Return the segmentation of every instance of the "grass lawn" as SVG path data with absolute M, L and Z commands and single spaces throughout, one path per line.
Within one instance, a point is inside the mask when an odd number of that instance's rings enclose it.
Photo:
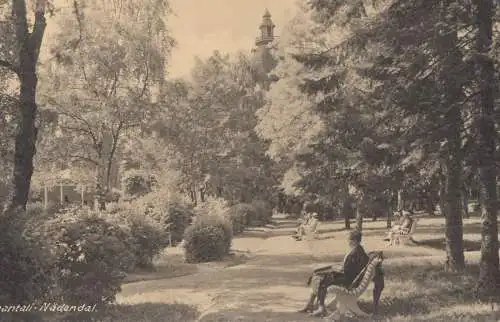
M 252 256 L 237 265 L 219 265 L 209 270 L 179 265 L 178 272 L 170 276 L 167 264 L 169 260 L 168 252 L 161 260 L 164 264 L 155 272 L 143 272 L 124 285 L 123 292 L 119 295 L 118 304 L 94 316 L 94 321 L 203 321 L 226 322 L 249 321 L 255 322 L 276 321 L 288 322 L 299 321 L 323 321 L 295 312 L 305 303 L 309 291 L 305 285 L 306 278 L 313 268 L 341 261 L 347 248 L 346 237 L 342 222 L 321 223 L 319 240 L 296 242 L 289 237 L 294 225 L 289 222 L 282 221 L 278 228 L 264 237 L 250 234 L 235 238 L 232 248 L 237 252 L 251 252 Z M 464 220 L 464 235 L 467 264 L 467 270 L 463 275 L 444 271 L 444 219 L 440 217 L 422 217 L 414 237 L 418 244 L 386 248 L 382 239 L 386 231 L 384 221 L 372 222 L 367 220 L 364 225 L 364 245 L 367 250 L 383 250 L 387 258 L 384 263 L 386 281 L 379 314 L 370 320 L 378 321 L 500 321 L 498 302 L 478 303 L 472 297 L 472 290 L 478 275 L 477 261 L 479 257 L 480 224 L 477 216 Z M 367 312 L 371 311 L 371 287 L 360 297 L 360 307 Z M 170 259 L 179 261 L 179 253 L 172 252 Z M 178 277 L 182 273 L 194 275 Z

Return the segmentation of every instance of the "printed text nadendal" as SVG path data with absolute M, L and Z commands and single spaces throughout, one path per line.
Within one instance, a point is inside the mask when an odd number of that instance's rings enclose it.
M 88 305 L 84 304 L 80 305 L 73 305 L 54 303 L 44 303 L 40 305 L 29 304 L 23 305 L 8 305 L 0 306 L 0 312 L 33 312 L 37 311 L 42 312 L 96 312 L 96 305 Z

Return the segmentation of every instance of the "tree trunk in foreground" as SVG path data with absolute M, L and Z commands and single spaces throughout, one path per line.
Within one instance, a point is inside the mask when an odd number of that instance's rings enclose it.
M 475 61 L 478 81 L 480 89 L 479 150 L 478 160 L 479 164 L 481 193 L 484 204 L 481 210 L 482 221 L 480 271 L 477 289 L 477 295 L 484 296 L 494 295 L 498 292 L 500 279 L 499 273 L 498 234 L 498 222 L 497 215 L 498 209 L 497 182 L 497 173 L 495 162 L 496 143 L 494 95 L 495 85 L 495 72 L 493 60 L 489 57 L 492 41 L 494 5 L 492 0 L 475 0 L 477 25 L 476 44 L 477 56 Z
M 27 5 L 24 0 L 13 0 L 13 14 L 16 27 L 16 38 L 20 49 L 19 54 L 19 67 L 17 67 L 17 73 L 20 81 L 19 104 L 20 111 L 19 116 L 18 131 L 15 138 L 15 153 L 11 196 L 8 208 L 9 213 L 17 209 L 25 210 L 28 199 L 33 171 L 33 161 L 36 151 L 36 145 L 38 130 L 36 122 L 37 112 L 36 96 L 37 86 L 37 66 L 40 48 L 43 38 L 46 25 L 45 14 L 46 0 L 38 0 L 36 4 L 35 20 L 33 30 L 29 32 Z
M 462 151 L 462 142 L 461 137 L 462 119 L 460 105 L 456 103 L 462 95 L 462 87 L 458 79 L 457 70 L 459 66 L 463 65 L 463 56 L 458 47 L 458 36 L 456 19 L 450 11 L 455 1 L 451 0 L 442 0 L 440 11 L 442 24 L 438 28 L 438 35 L 436 41 L 438 55 L 443 59 L 439 79 L 441 90 L 443 94 L 440 107 L 443 112 L 445 135 L 447 147 L 444 153 L 445 176 L 446 180 L 444 201 L 446 252 L 446 260 L 445 269 L 453 271 L 463 271 L 465 267 L 465 261 L 463 249 L 463 229 L 461 205 Z

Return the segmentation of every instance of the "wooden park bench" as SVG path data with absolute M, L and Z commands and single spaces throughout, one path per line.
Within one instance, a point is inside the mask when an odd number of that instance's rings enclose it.
M 328 305 L 330 308 L 336 301 L 336 310 L 326 318 L 329 321 L 334 321 L 348 314 L 353 314 L 362 317 L 367 317 L 369 314 L 360 309 L 358 302 L 359 297 L 366 291 L 370 283 L 373 279 L 375 275 L 377 265 L 383 262 L 383 252 L 373 252 L 369 262 L 364 269 L 360 273 L 354 281 L 353 285 L 361 279 L 361 280 L 357 286 L 353 288 L 346 288 L 342 286 L 334 285 L 329 286 L 327 290 L 329 295 L 334 295 L 335 297 Z
M 418 218 L 413 218 L 413 221 L 409 229 L 404 229 L 398 234 L 394 234 L 394 239 L 395 240 L 391 241 L 391 245 L 409 244 L 408 243 L 408 242 L 413 241 L 413 235 L 416 229 L 418 221 Z

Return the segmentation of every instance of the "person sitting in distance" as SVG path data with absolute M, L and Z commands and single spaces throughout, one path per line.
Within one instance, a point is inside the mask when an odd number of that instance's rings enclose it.
M 305 229 L 311 219 L 311 214 L 306 211 L 306 210 L 309 206 L 307 202 L 305 204 L 304 202 L 301 212 L 301 218 L 298 219 L 299 225 L 293 237 L 294 238 L 300 241 L 300 237 L 305 233 Z
M 306 233 L 306 229 L 312 219 L 312 214 L 306 214 L 298 221 L 300 222 L 299 226 L 296 231 L 295 235 L 293 237 L 297 240 L 301 240 L 303 235 Z
M 302 240 L 303 236 L 308 233 L 314 233 L 317 227 L 319 222 L 318 217 L 319 217 L 317 213 L 311 213 L 313 214 L 309 214 L 305 215 L 307 216 L 306 222 L 300 225 L 296 233 L 296 235 L 294 235 L 294 238 L 299 241 Z
M 403 213 L 400 219 L 397 224 L 393 226 L 389 232 L 387 237 L 384 239 L 387 241 L 391 244 L 393 241 L 395 236 L 402 233 L 407 232 L 410 230 L 413 223 L 413 220 L 408 212 L 403 212 Z

